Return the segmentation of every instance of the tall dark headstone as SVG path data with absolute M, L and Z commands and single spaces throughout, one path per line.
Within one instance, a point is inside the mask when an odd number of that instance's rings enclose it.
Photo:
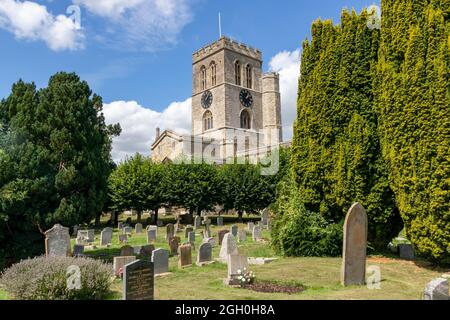
M 123 279 L 123 300 L 154 300 L 154 266 L 153 262 L 142 260 L 138 260 L 124 266 Z

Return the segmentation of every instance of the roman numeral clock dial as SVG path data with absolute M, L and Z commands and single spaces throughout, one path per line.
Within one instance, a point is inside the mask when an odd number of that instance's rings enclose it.
M 244 89 L 240 91 L 240 101 L 243 106 L 248 108 L 252 106 L 253 102 L 253 98 L 251 94 L 248 90 Z
M 212 104 L 213 100 L 213 96 L 211 92 L 211 91 L 207 90 L 209 91 L 205 91 L 202 96 L 201 101 L 202 106 L 204 109 L 208 109 Z

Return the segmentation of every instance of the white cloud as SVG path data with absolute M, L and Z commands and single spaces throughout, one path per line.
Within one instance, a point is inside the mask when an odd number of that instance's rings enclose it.
M 120 123 L 122 130 L 122 134 L 113 140 L 113 147 L 112 158 L 117 162 L 126 158 L 126 156 L 131 156 L 138 152 L 145 155 L 149 155 L 151 146 L 155 139 L 155 134 L 157 126 L 161 128 L 161 132 L 165 129 L 171 129 L 181 134 L 189 134 L 191 130 L 191 98 L 181 102 L 172 102 L 163 112 L 158 112 L 144 107 L 140 105 L 135 101 L 116 101 L 108 104 L 104 104 L 104 113 L 107 124 Z
M 46 6 L 30 1 L 8 0 L 0 0 L 0 28 L 5 29 L 14 34 L 17 39 L 22 39 L 32 41 L 44 41 L 50 49 L 55 51 L 68 50 L 75 50 L 84 48 L 84 35 L 81 29 L 79 29 L 76 22 L 70 18 L 64 15 L 55 16 L 47 11 Z
M 96 31 L 98 40 L 117 49 L 124 50 L 153 51 L 166 48 L 176 44 L 178 35 L 181 31 L 192 19 L 192 12 L 189 4 L 192 0 L 71 0 L 76 4 L 83 6 L 91 13 L 106 19 L 106 26 L 101 32 Z
M 292 125 L 296 117 L 297 96 L 298 88 L 298 82 L 300 71 L 300 49 L 292 51 L 283 51 L 278 53 L 270 60 L 269 65 L 270 70 L 280 74 L 280 86 L 282 106 L 283 137 L 285 141 L 292 139 Z

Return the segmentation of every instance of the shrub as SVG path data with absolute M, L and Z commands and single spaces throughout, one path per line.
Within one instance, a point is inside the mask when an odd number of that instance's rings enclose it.
M 275 213 L 275 219 L 272 231 L 272 245 L 277 253 L 287 256 L 312 256 L 316 257 L 331 256 L 337 256 L 341 255 L 342 249 L 342 240 L 343 234 L 342 223 L 328 223 L 323 216 L 315 212 L 307 211 L 300 197 L 298 192 L 289 179 L 280 183 L 280 194 L 277 201 L 272 208 Z
M 1 275 L 0 282 L 5 288 L 11 298 L 19 300 L 90 300 L 103 299 L 108 294 L 111 283 L 112 266 L 96 260 L 85 258 L 59 257 L 46 257 L 43 256 L 25 260 L 12 266 Z M 81 274 L 80 278 L 81 284 L 80 289 L 69 289 L 68 280 L 71 275 L 68 271 L 69 266 L 75 266 L 79 267 Z

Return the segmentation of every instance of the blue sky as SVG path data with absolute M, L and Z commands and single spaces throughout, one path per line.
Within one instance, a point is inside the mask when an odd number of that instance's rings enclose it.
M 311 23 L 318 18 L 331 18 L 337 24 L 342 8 L 354 8 L 358 11 L 380 1 L 366 0 L 326 0 L 319 1 L 291 0 L 72 0 L 0 0 L 0 99 L 8 95 L 12 84 L 20 78 L 26 81 L 34 81 L 40 87 L 45 85 L 52 74 L 58 71 L 73 71 L 89 82 L 93 90 L 104 98 L 107 120 L 111 122 L 128 119 L 128 123 L 123 123 L 124 135 L 115 145 L 115 159 L 137 151 L 144 152 L 149 149 L 155 125 L 189 131 L 190 96 L 192 88 L 191 69 L 191 56 L 194 51 L 205 45 L 218 39 L 218 12 L 222 12 L 222 34 L 258 48 L 263 52 L 265 70 L 275 70 L 285 76 L 283 93 L 286 127 L 295 115 L 295 85 L 299 60 L 299 48 L 302 41 L 310 35 Z M 67 8 L 75 3 L 80 9 L 80 30 L 73 11 L 66 13 Z

